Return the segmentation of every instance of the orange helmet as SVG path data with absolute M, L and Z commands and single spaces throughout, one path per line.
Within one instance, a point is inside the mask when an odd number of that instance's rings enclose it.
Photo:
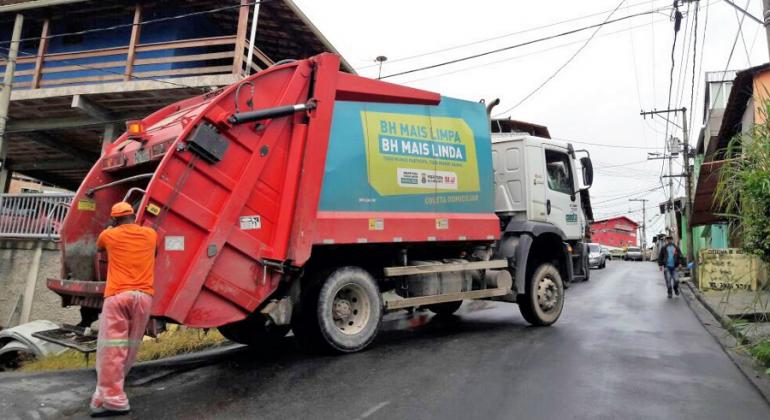
M 129 203 L 125 202 L 118 202 L 112 206 L 111 213 L 110 212 L 111 217 L 115 217 L 115 218 L 124 216 L 133 215 L 134 211 L 132 207 Z

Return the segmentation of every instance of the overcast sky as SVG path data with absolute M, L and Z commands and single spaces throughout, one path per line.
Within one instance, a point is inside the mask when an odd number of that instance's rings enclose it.
M 647 153 L 663 147 L 666 126 L 662 119 L 643 120 L 638 111 L 667 106 L 674 23 L 669 19 L 671 0 L 627 0 L 611 15 L 610 20 L 655 9 L 669 9 L 605 25 L 577 56 L 542 88 L 505 116 L 548 126 L 552 137 L 574 141 L 576 148 L 585 147 L 590 151 L 598 174 L 591 192 L 596 219 L 623 214 L 641 223 L 641 204 L 628 202 L 628 195 L 660 186 L 661 160 L 646 161 Z M 389 57 L 382 70 L 383 76 L 525 42 L 605 21 L 620 2 L 616 0 L 573 1 L 477 0 L 472 2 L 448 0 L 294 0 L 339 51 L 363 76 L 378 77 L 374 58 L 380 55 Z M 469 100 L 501 98 L 497 112 L 511 108 L 547 80 L 576 53 L 595 30 L 589 30 L 430 70 L 392 77 L 389 81 Z M 693 146 L 702 123 L 704 72 L 742 69 L 769 61 L 766 36 L 760 24 L 746 17 L 729 66 L 728 57 L 739 28 L 740 13 L 722 0 L 701 1 L 698 19 L 696 73 L 696 98 L 689 117 L 694 120 Z M 671 108 L 691 105 L 694 2 L 688 14 L 686 5 L 679 8 L 685 15 L 678 37 Z M 664 227 L 656 205 L 667 198 L 662 190 L 636 194 L 648 200 L 648 238 Z M 734 0 L 757 17 L 762 17 L 761 0 Z M 686 69 L 680 73 L 684 47 Z M 672 127 L 674 136 L 682 137 L 681 131 Z M 591 146 L 585 142 L 619 147 Z M 678 174 L 682 167 L 676 163 L 674 172 Z

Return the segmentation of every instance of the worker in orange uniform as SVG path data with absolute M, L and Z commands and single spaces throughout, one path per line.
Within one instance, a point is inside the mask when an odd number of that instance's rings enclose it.
M 112 207 L 111 216 L 115 225 L 103 231 L 97 239 L 97 249 L 106 251 L 108 259 L 108 270 L 98 338 L 96 367 L 97 373 L 97 386 L 90 403 L 91 417 L 101 417 L 128 413 L 130 409 L 128 399 L 124 391 L 124 379 L 134 362 L 148 322 L 152 301 L 157 235 L 152 228 L 136 225 L 133 208 L 127 202 L 119 202 Z

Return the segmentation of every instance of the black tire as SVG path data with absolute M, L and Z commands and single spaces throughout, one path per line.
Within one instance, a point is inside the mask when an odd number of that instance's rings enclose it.
M 267 319 L 264 315 L 260 314 L 248 316 L 246 319 L 222 326 L 221 325 L 218 329 L 225 338 L 237 343 L 253 346 L 257 346 L 276 341 L 286 336 L 290 330 L 290 326 L 286 325 L 277 326 L 273 325 L 268 326 Z
M 588 258 L 584 258 L 584 265 L 585 275 L 583 279 L 584 282 L 586 282 L 590 280 L 591 271 L 590 266 L 588 262 Z
M 342 353 L 350 353 L 362 350 L 372 342 L 378 333 L 383 311 L 383 306 L 379 289 L 373 277 L 366 271 L 360 268 L 348 266 L 335 269 L 327 275 L 308 285 L 300 300 L 298 310 L 293 319 L 293 330 L 301 344 L 315 350 Z
M 525 320 L 531 324 L 537 326 L 547 326 L 552 324 L 557 321 L 561 314 L 564 302 L 564 293 L 563 282 L 557 268 L 553 265 L 549 263 L 543 263 L 536 269 L 531 277 L 527 281 L 525 287 L 525 293 L 519 296 L 519 305 L 520 311 Z M 540 289 L 542 299 L 539 299 L 538 294 Z
M 446 316 L 454 314 L 462 305 L 462 301 L 454 301 L 445 303 L 435 304 L 426 306 L 426 310 L 427 309 L 437 315 L 442 316 Z

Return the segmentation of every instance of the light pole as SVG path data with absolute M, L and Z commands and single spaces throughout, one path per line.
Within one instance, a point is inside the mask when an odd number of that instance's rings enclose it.
M 375 61 L 379 63 L 378 78 L 377 77 L 378 80 L 381 79 L 381 74 L 383 63 L 389 58 L 385 57 L 387 56 L 381 55 L 377 57 L 376 57 Z
M 646 245 L 646 206 L 646 202 L 650 200 L 646 199 L 641 199 L 635 198 L 637 199 L 629 199 L 629 201 L 637 201 L 642 202 L 643 208 L 642 207 L 643 214 L 642 227 L 641 225 L 642 231 L 642 259 L 645 260 L 647 248 Z

